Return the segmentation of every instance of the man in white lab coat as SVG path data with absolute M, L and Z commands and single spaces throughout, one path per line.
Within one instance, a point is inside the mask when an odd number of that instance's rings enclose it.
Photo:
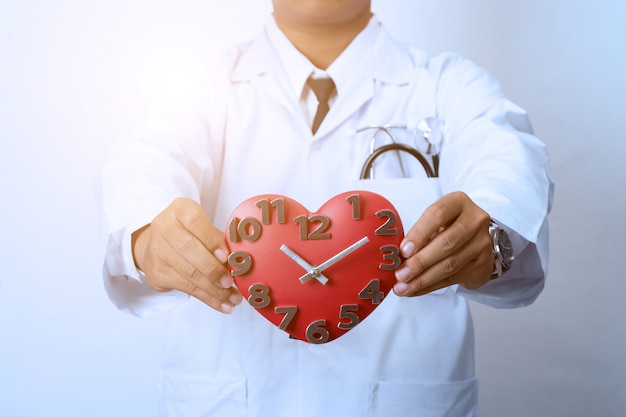
M 401 416 L 476 416 L 477 390 L 473 362 L 473 331 L 466 298 L 504 309 L 531 304 L 543 289 L 547 263 L 547 219 L 552 197 L 552 178 L 545 146 L 533 136 L 524 111 L 506 99 L 492 76 L 468 60 L 449 54 L 432 57 L 394 41 L 370 10 L 370 0 L 274 0 L 274 14 L 258 37 L 216 60 L 206 85 L 198 85 L 199 97 L 177 114 L 160 121 L 134 140 L 113 147 L 103 171 L 103 196 L 110 234 L 104 269 L 105 283 L 111 299 L 119 308 L 141 316 L 167 310 L 170 317 L 159 392 L 163 416 Z M 387 196 L 394 204 L 425 197 L 420 185 L 436 190 L 424 212 L 401 213 L 406 235 L 399 247 L 405 260 L 397 270 L 393 291 L 370 317 L 342 337 L 327 344 L 311 344 L 289 338 L 242 300 L 227 267 L 228 250 L 223 233 L 228 217 L 241 201 L 259 194 L 273 193 L 289 196 L 313 210 L 338 193 L 352 189 L 370 150 L 372 134 L 360 128 L 371 126 L 405 126 L 408 132 L 422 120 L 441 120 L 441 143 L 436 143 L 440 159 L 438 178 L 403 181 L 401 192 Z M 317 129 L 312 130 L 318 102 L 306 79 L 331 77 L 335 87 L 329 98 L 330 110 Z M 393 177 L 394 166 L 380 166 L 377 175 Z

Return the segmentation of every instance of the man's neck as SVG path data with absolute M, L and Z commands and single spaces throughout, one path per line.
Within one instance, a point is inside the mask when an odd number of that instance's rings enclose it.
M 327 69 L 352 41 L 367 25 L 372 15 L 370 14 L 348 24 L 338 25 L 301 25 L 282 20 L 276 15 L 276 22 L 278 26 L 285 35 L 301 53 L 307 57 L 315 66 L 321 69 Z

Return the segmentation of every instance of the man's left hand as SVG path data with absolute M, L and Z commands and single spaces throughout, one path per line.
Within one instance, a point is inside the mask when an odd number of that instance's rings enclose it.
M 494 266 L 493 241 L 489 233 L 490 216 L 478 206 L 463 192 L 454 192 L 444 196 L 426 209 L 420 218 L 408 232 L 400 245 L 402 256 L 406 259 L 396 273 L 397 282 L 394 287 L 394 292 L 400 296 L 419 296 L 455 284 L 459 284 L 469 289 L 479 288 L 490 280 Z

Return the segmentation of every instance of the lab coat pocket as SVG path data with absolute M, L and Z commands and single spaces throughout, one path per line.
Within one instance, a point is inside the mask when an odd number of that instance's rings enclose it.
M 459 417 L 477 417 L 477 395 L 478 388 L 476 378 L 463 381 L 435 383 L 397 382 L 381 381 L 373 384 L 369 414 L 369 417 L 407 417 L 411 416 L 432 417 L 454 416 Z
M 242 378 L 211 378 L 200 375 L 180 374 L 164 372 L 161 377 L 159 397 L 163 416 L 172 417 L 247 417 L 247 389 L 246 380 Z

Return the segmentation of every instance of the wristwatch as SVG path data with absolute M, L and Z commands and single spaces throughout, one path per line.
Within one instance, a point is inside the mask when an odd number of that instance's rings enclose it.
M 507 232 L 494 221 L 492 220 L 489 227 L 489 232 L 493 240 L 494 268 L 491 279 L 499 278 L 511 268 L 514 258 L 511 240 Z

